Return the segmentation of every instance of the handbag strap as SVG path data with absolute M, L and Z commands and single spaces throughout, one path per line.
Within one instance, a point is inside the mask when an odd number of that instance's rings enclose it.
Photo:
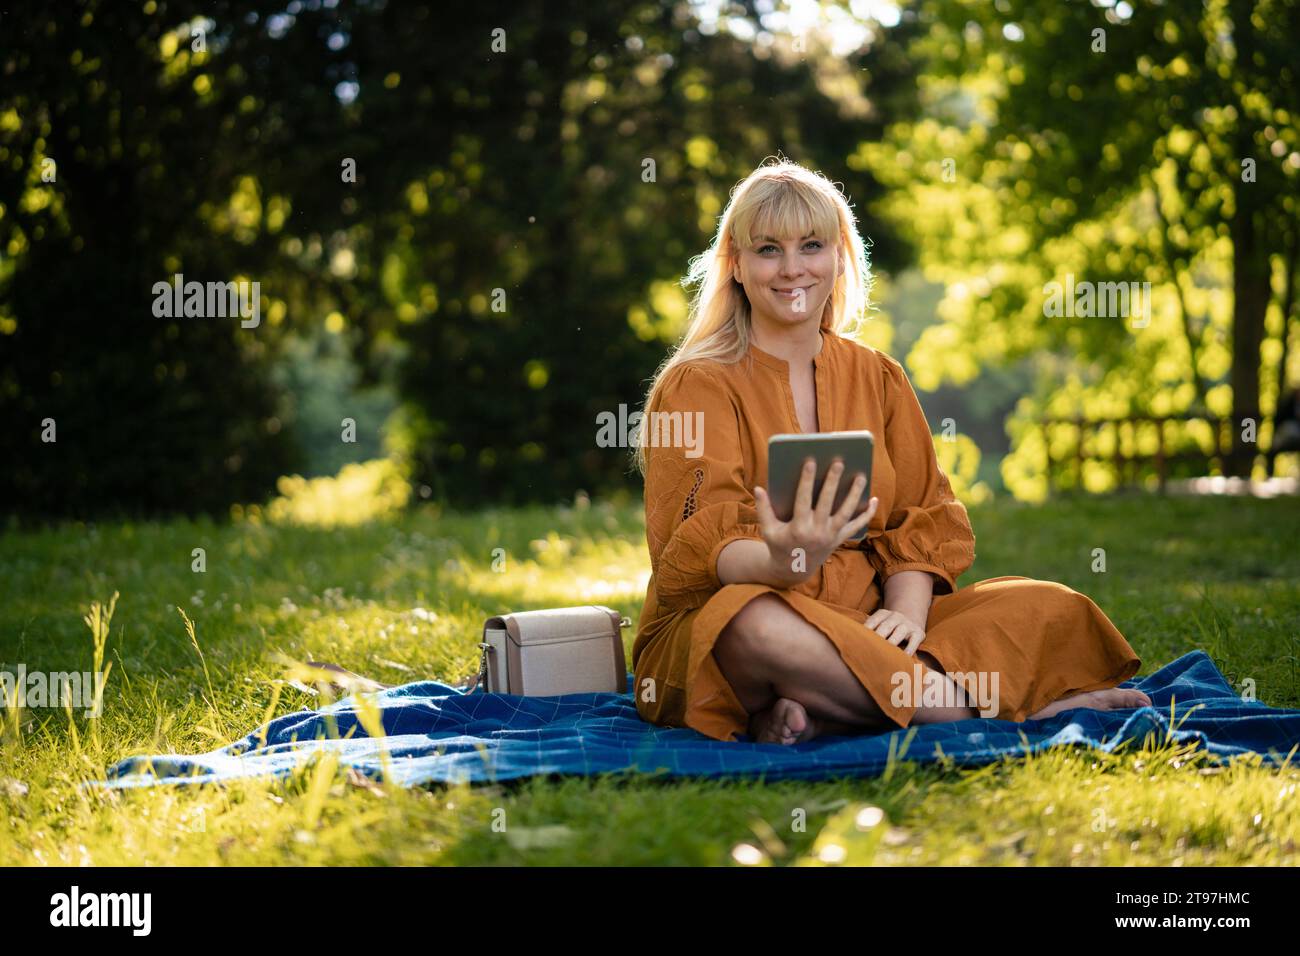
M 470 679 L 467 685 L 466 694 L 472 693 L 481 686 L 486 693 L 487 665 L 487 656 L 492 647 L 486 642 L 481 641 L 477 644 L 481 649 L 479 669 Z

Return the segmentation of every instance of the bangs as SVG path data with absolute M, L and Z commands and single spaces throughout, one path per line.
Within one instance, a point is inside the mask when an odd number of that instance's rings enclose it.
M 838 237 L 838 217 L 835 209 L 824 195 L 797 182 L 771 180 L 757 184 L 750 202 L 737 212 L 735 241 L 742 247 L 749 247 L 759 237 L 768 236 L 780 239 L 799 239 L 812 235 L 832 245 Z

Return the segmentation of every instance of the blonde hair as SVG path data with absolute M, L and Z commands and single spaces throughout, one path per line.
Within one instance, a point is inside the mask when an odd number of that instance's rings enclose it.
M 856 228 L 856 218 L 841 190 L 825 177 L 783 157 L 762 164 L 734 187 L 710 249 L 693 259 L 682 284 L 689 288 L 695 285 L 685 335 L 653 375 L 642 410 L 647 416 L 654 407 L 667 374 L 688 361 L 707 359 L 733 365 L 748 354 L 750 343 L 750 305 L 743 287 L 733 277 L 739 249 L 748 247 L 755 236 L 802 237 L 811 234 L 828 241 L 834 235 L 838 254 L 844 261 L 844 271 L 838 275 L 819 320 L 820 327 L 839 335 L 854 336 L 866 314 L 872 282 L 868 250 Z M 634 466 L 644 476 L 646 463 L 644 442 L 635 441 L 633 454 Z

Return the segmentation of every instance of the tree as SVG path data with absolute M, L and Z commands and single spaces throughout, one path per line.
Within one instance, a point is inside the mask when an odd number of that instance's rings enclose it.
M 1300 10 L 1284 1 L 1119 6 L 1010 0 L 990 4 L 939 0 L 917 8 L 927 30 L 915 48 L 937 80 L 931 121 L 894 130 L 893 150 L 871 154 L 883 165 L 910 151 L 918 179 L 899 183 L 910 195 L 892 208 L 909 226 L 928 261 L 976 294 L 943 305 L 956 327 L 934 332 L 927 354 L 954 367 L 1050 348 L 1085 370 L 1093 360 L 1143 381 L 1127 411 L 1152 410 L 1153 388 L 1166 389 L 1159 411 L 1196 410 L 1216 401 L 1216 304 L 1206 288 L 1221 270 L 1231 290 L 1229 384 L 1234 447 L 1226 470 L 1245 475 L 1257 450 L 1242 423 L 1260 421 L 1261 395 L 1271 394 L 1272 382 L 1261 382 L 1261 343 L 1265 341 L 1273 262 L 1293 274 L 1295 264 L 1284 257 L 1285 237 L 1297 222 L 1300 155 L 1299 103 L 1294 69 Z M 1147 281 L 1166 286 L 1185 350 L 1178 375 L 1186 390 L 1169 379 L 1169 356 L 1180 351 L 1158 321 L 1150 325 L 1064 320 L 1043 310 L 1044 286 L 1067 270 L 1094 281 Z M 947 241 L 955 222 L 982 231 L 978 244 Z M 973 358 L 937 357 L 939 337 L 948 350 L 971 343 Z M 958 175 L 945 185 L 938 169 L 949 156 Z
M 686 308 L 677 279 L 708 242 L 730 185 L 778 150 L 828 171 L 863 208 L 880 189 L 869 171 L 844 166 L 846 157 L 913 101 L 913 75 L 900 45 L 909 27 L 876 31 L 871 45 L 839 58 L 819 38 L 769 34 L 756 4 L 731 4 L 716 24 L 700 23 L 690 3 L 479 2 L 448 12 L 442 3 L 154 1 L 140 5 L 91 1 L 21 8 L 0 25 L 0 351 L 0 456 L 15 463 L 0 476 L 0 496 L 16 511 L 85 516 L 104 511 L 219 511 L 233 501 L 257 499 L 302 458 L 294 441 L 305 437 L 271 374 L 288 333 L 310 334 L 327 321 L 350 341 L 367 385 L 393 375 L 406 405 L 389 434 L 436 496 L 456 505 L 545 500 L 627 484 L 627 449 L 596 446 L 597 413 L 637 405 Z M 154 317 L 151 289 L 179 273 L 187 280 L 259 282 L 262 321 Z M 875 228 L 877 261 L 900 263 L 907 251 L 887 230 Z M 371 437 L 386 425 L 362 409 L 356 427 Z M 56 419 L 58 443 L 42 442 L 40 422 Z M 57 179 L 41 180 L 46 159 L 57 161 Z
M 352 30 L 360 93 L 353 107 L 359 126 L 380 131 L 360 168 L 404 195 L 400 207 L 359 196 L 356 251 L 362 272 L 385 277 L 363 307 L 377 342 L 391 328 L 409 350 L 401 377 L 418 476 L 438 496 L 459 504 L 567 499 L 576 487 L 603 491 L 628 483 L 627 449 L 597 447 L 597 415 L 640 406 L 646 381 L 681 328 L 687 297 L 676 281 L 708 243 L 730 186 L 776 151 L 828 170 L 863 207 L 879 188 L 869 173 L 842 166 L 861 138 L 877 135 L 913 94 L 912 76 L 897 40 L 883 30 L 870 48 L 838 60 L 811 36 L 800 53 L 792 36 L 768 37 L 769 45 L 723 30 L 707 33 L 687 4 L 514 4 L 510 18 L 476 5 L 431 36 L 390 23 Z M 411 127 L 389 118 L 409 108 L 392 97 L 390 82 L 429 106 L 427 125 Z M 886 229 L 877 231 L 878 246 L 896 263 L 906 254 Z M 757 31 L 762 18 L 750 7 L 745 15 Z M 465 69 L 446 70 L 458 57 Z

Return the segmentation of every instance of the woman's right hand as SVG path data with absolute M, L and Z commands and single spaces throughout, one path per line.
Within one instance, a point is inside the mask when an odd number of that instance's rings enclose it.
M 855 535 L 870 522 L 878 507 L 878 498 L 872 497 L 866 512 L 852 518 L 866 484 L 864 476 L 858 474 L 838 512 L 831 511 L 844 465 L 839 459 L 829 469 L 816 505 L 812 505 L 812 492 L 815 479 L 815 462 L 810 457 L 806 462 L 797 488 L 793 516 L 789 521 L 781 521 L 775 514 L 765 488 L 755 487 L 755 502 L 763 538 L 768 547 L 774 576 L 793 586 L 808 580 L 844 540 Z

